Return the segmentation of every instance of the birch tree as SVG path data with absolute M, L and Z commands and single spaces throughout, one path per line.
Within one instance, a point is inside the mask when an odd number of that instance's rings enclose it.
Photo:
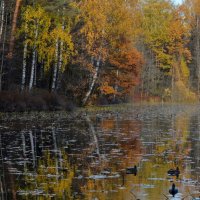
M 70 26 L 69 22 L 66 22 L 66 25 L 67 24 L 65 28 L 63 26 L 63 22 L 59 23 L 57 22 L 54 29 L 50 31 L 49 38 L 49 45 L 47 48 L 48 52 L 47 50 L 48 63 L 53 65 L 54 66 L 53 73 L 51 90 L 55 92 L 58 88 L 58 81 L 60 81 L 60 75 L 65 68 L 69 61 L 74 49 L 74 45 L 72 41 L 72 37 L 70 33 Z
M 4 20 L 5 16 L 4 17 L 5 13 L 5 4 L 4 0 L 2 0 L 1 3 L 1 8 L 0 6 L 1 10 L 0 17 L 1 15 L 0 19 L 1 21 L 0 28 L 0 41 L 2 38 L 2 36 L 4 24 Z
M 4 73 L 4 65 L 5 57 L 4 59 L 5 53 L 5 45 L 6 41 L 7 29 L 7 25 L 8 27 L 7 22 L 7 14 L 5 17 L 5 22 L 1 22 L 4 23 L 5 23 L 4 29 L 3 31 L 2 46 L 1 62 L 0 69 L 0 92 L 2 91 L 2 87 L 3 83 L 2 85 L 2 80 Z
M 38 60 L 42 60 L 46 58 L 47 49 L 48 41 L 48 36 L 50 25 L 50 18 L 44 10 L 44 9 L 37 5 L 33 7 L 31 6 L 27 6 L 24 10 L 22 16 L 23 24 L 22 22 L 21 29 L 18 31 L 25 36 L 24 45 L 24 56 L 23 60 L 22 79 L 22 85 L 21 87 L 23 91 L 26 77 L 26 59 L 28 55 L 32 57 L 30 78 L 29 81 L 29 91 L 31 91 L 33 87 L 34 79 L 35 74 L 37 65 L 36 55 L 38 55 Z
M 87 66 L 90 72 L 91 81 L 90 81 L 88 89 L 82 101 L 82 103 L 84 106 L 87 102 L 93 90 L 98 77 L 100 65 L 106 58 L 105 44 L 106 38 L 106 32 L 107 22 L 106 11 L 107 1 L 103 1 L 103 2 L 98 0 L 96 1 L 86 0 L 79 4 L 81 10 L 80 19 L 84 22 L 84 26 L 82 27 L 80 31 L 82 40 L 81 42 L 82 44 L 82 48 L 84 45 L 84 51 L 87 56 L 86 57 L 88 56 L 88 66 Z
M 85 57 L 81 60 L 88 60 L 84 63 L 87 63 L 85 67 L 89 73 L 88 82 L 88 88 L 83 98 L 82 103 L 84 105 L 86 105 L 96 85 L 101 85 L 104 87 L 100 87 L 102 92 L 105 88 L 110 89 L 109 92 L 114 90 L 113 85 L 109 85 L 103 81 L 99 79 L 100 72 L 105 71 L 104 75 L 111 72 L 106 71 L 109 60 L 112 54 L 118 55 L 119 57 L 120 52 L 119 47 L 128 41 L 128 46 L 132 48 L 134 44 L 133 42 L 137 33 L 138 29 L 134 20 L 135 14 L 135 10 L 137 2 L 119 0 L 109 1 L 92 1 L 88 0 L 80 3 L 79 6 L 81 11 L 80 20 L 83 24 L 83 25 L 80 31 L 80 46 L 82 47 L 80 51 L 85 52 L 79 55 Z

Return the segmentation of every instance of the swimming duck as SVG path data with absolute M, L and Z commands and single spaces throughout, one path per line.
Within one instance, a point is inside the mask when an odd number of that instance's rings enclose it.
M 126 174 L 134 174 L 136 177 L 137 173 L 137 166 L 135 165 L 134 167 L 126 168 Z
M 169 192 L 173 197 L 178 193 L 178 189 L 175 188 L 175 184 L 173 182 L 172 187 L 169 191 Z
M 172 176 L 176 176 L 178 179 L 180 172 L 180 171 L 178 167 L 176 169 L 172 169 L 168 170 L 167 174 L 168 172 L 168 175 Z

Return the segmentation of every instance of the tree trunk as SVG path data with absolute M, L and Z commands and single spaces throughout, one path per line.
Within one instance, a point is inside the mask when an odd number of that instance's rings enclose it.
M 35 44 L 33 50 L 32 59 L 32 63 L 31 72 L 29 84 L 29 91 L 31 91 L 33 86 L 34 78 L 35 69 L 36 65 L 36 44 Z M 38 24 L 39 23 L 35 22 L 36 24 L 35 37 L 34 42 L 36 42 L 36 41 L 38 37 Z
M 63 56 L 62 57 L 63 49 L 63 41 L 61 41 L 60 44 L 59 58 L 58 63 L 58 72 L 57 83 L 56 90 L 60 89 L 61 85 L 61 80 L 62 70 Z
M 82 102 L 83 106 L 86 105 L 87 102 L 90 96 L 95 85 L 97 79 L 100 66 L 100 57 L 97 61 L 94 74 L 93 75 L 92 83 L 91 84 L 88 91 L 85 96 L 85 97 Z
M 28 45 L 26 41 L 27 36 L 25 34 L 25 41 L 23 53 L 23 63 L 22 76 L 21 91 L 24 91 L 25 85 L 26 76 L 26 72 L 27 58 L 27 49 Z
M 198 93 L 198 98 L 200 94 L 200 39 L 199 30 L 200 32 L 199 23 L 199 16 L 196 16 L 196 24 L 197 22 L 196 27 L 196 35 L 197 33 L 196 37 L 197 39 L 196 43 L 197 41 L 196 48 L 196 61 L 197 75 L 198 81 L 197 85 Z
M 11 35 L 9 45 L 9 53 L 8 55 L 11 59 L 13 55 L 13 51 L 15 39 L 15 33 L 17 25 L 17 19 L 19 11 L 19 10 L 22 0 L 16 0 L 15 9 L 13 17 L 12 24 Z
M 0 32 L 0 39 L 1 41 L 3 31 L 4 21 L 5 5 L 4 0 L 2 0 L 1 3 L 1 19 Z
M 58 62 L 58 71 L 57 84 L 56 88 L 57 90 L 60 89 L 61 85 L 61 81 L 62 69 L 63 57 L 62 53 L 63 55 L 63 41 L 60 41 L 60 46 Z M 65 22 L 64 22 L 65 20 L 63 15 L 62 24 L 62 28 L 63 32 L 65 28 Z M 64 13 L 65 8 L 63 11 Z
M 0 75 L 0 93 L 2 90 L 2 85 L 3 71 L 4 61 L 5 47 L 6 38 L 7 30 L 7 15 L 6 17 L 5 26 L 3 40 L 2 53 L 1 60 Z
M 29 91 L 31 91 L 33 87 L 34 77 L 35 68 L 36 58 L 36 49 L 35 46 L 33 51 L 32 58 L 32 63 L 31 72 L 29 86 Z
M 116 72 L 116 76 L 118 81 L 119 74 L 119 70 L 117 68 Z M 118 91 L 118 86 L 116 82 L 114 88 L 117 93 Z M 114 94 L 114 101 L 116 101 L 116 94 Z
M 36 51 L 36 56 L 35 60 L 36 60 L 34 68 L 34 85 L 33 83 L 34 87 L 36 87 L 37 83 L 37 67 L 36 62 L 37 64 L 38 55 Z
M 56 41 L 55 57 L 55 61 L 54 68 L 53 77 L 51 91 L 55 91 L 56 87 L 56 83 L 58 70 L 58 38 Z

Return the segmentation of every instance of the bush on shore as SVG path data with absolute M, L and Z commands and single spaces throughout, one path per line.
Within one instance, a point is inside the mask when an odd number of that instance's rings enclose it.
M 22 93 L 10 91 L 4 91 L 0 93 L 0 112 L 15 112 L 36 111 L 54 111 L 63 110 L 70 111 L 74 110 L 75 106 L 72 102 L 68 100 L 65 96 L 56 94 L 57 93 L 50 93 L 46 91 L 35 92 L 33 93 L 28 93 L 26 92 Z

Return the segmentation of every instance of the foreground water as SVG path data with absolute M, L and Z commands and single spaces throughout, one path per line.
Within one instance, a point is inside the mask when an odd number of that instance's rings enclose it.
M 135 106 L 113 111 L 83 112 L 79 112 L 69 115 L 62 113 L 14 114 L 5 114 L 1 116 L 0 125 L 0 199 L 5 200 L 25 199 L 30 200 L 35 199 L 39 200 L 50 199 L 122 200 L 137 199 L 145 200 L 178 199 L 197 199 L 200 195 L 200 187 L 199 183 L 200 177 L 200 106 L 196 105 L 154 105 L 152 106 Z M 178 166 L 181 173 L 178 178 L 168 176 L 167 171 L 172 168 L 176 168 Z M 168 193 L 173 181 L 180 192 L 174 198 Z M 138 166 L 138 171 L 137 176 L 126 174 L 126 167 Z

